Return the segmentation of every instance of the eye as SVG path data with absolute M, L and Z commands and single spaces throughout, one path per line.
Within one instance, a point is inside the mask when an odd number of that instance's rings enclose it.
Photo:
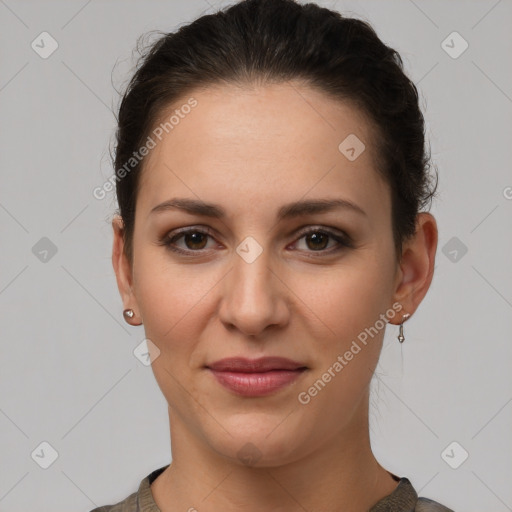
M 327 253 L 336 252 L 344 248 L 348 248 L 352 247 L 352 243 L 350 239 L 347 235 L 331 231 L 324 228 L 317 227 L 311 228 L 306 231 L 301 232 L 298 241 L 304 239 L 305 243 L 304 244 L 307 252 L 314 252 Z M 334 241 L 334 245 L 329 248 L 328 247 L 329 240 Z
M 320 253 L 322 254 L 336 252 L 344 248 L 348 248 L 353 247 L 351 240 L 346 234 L 332 231 L 325 228 L 315 227 L 299 233 L 295 245 L 303 239 L 305 240 L 305 248 L 300 248 L 301 251 Z M 172 232 L 164 236 L 159 243 L 174 252 L 186 255 L 199 254 L 207 249 L 208 238 L 213 238 L 213 232 L 207 228 L 185 228 L 176 232 L 172 236 Z M 185 247 L 180 247 L 177 242 L 181 239 Z M 328 247 L 329 240 L 334 241 L 334 246 Z
M 182 253 L 188 254 L 186 253 L 198 252 L 204 250 L 208 241 L 208 237 L 212 237 L 212 232 L 207 229 L 189 228 L 181 230 L 173 236 L 166 235 L 160 243 L 175 252 Z M 185 248 L 176 246 L 177 240 L 181 239 L 182 237 Z

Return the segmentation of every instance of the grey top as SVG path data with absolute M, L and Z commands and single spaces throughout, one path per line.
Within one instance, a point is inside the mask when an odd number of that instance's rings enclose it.
M 435 501 L 423 497 L 419 498 L 415 490 L 409 480 L 405 477 L 400 477 L 394 476 L 395 480 L 399 482 L 398 485 L 392 493 L 377 502 L 368 512 L 454 512 L 453 510 L 446 507 Z M 154 500 L 151 490 L 150 485 L 168 466 L 167 465 L 153 471 L 141 481 L 138 490 L 130 495 L 122 501 L 116 504 L 103 506 L 94 509 L 90 512 L 161 512 Z

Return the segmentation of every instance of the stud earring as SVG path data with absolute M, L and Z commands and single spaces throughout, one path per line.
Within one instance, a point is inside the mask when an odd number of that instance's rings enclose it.
M 133 318 L 135 314 L 133 310 L 131 309 L 125 309 L 123 312 L 123 314 L 125 321 L 131 325 L 133 325 L 135 324 L 131 324 L 130 320 Z M 140 323 L 135 325 L 141 325 L 142 323 L 142 322 Z
M 410 314 L 408 313 L 403 315 L 402 321 L 400 325 L 399 330 L 398 338 L 397 338 L 400 343 L 404 343 L 403 342 L 405 339 L 403 332 L 403 324 L 406 319 L 410 317 Z

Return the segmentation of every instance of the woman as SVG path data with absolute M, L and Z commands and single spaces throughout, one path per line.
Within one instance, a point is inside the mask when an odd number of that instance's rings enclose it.
M 114 219 L 113 264 L 128 324 L 144 324 L 151 363 L 158 384 L 168 403 L 173 463 L 157 469 L 143 479 L 138 490 L 121 502 L 95 511 L 368 511 L 451 511 L 446 506 L 418 495 L 408 479 L 392 474 L 378 463 L 370 446 L 368 418 L 370 380 L 377 365 L 387 322 L 400 326 L 398 340 L 404 342 L 403 322 L 415 312 L 432 282 L 438 231 L 434 217 L 424 210 L 435 193 L 424 137 L 424 122 L 414 84 L 405 76 L 398 53 L 382 43 L 368 24 L 312 4 L 301 5 L 291 0 L 246 0 L 161 37 L 147 52 L 129 85 L 120 106 L 115 161 L 119 214 Z

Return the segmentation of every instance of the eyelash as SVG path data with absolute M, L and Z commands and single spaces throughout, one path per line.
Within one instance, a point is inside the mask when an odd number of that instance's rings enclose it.
M 311 250 L 305 252 L 318 253 L 322 255 L 335 253 L 345 248 L 353 248 L 352 240 L 346 235 L 340 235 L 330 230 L 319 227 L 313 227 L 298 233 L 297 241 L 310 234 L 319 234 L 326 235 L 338 242 L 339 246 L 334 248 L 317 250 L 318 251 Z M 196 255 L 208 249 L 192 250 L 185 250 L 177 248 L 174 244 L 176 241 L 185 235 L 193 233 L 198 233 L 209 236 L 213 238 L 213 232 L 207 228 L 186 228 L 179 231 L 171 237 L 167 234 L 159 241 L 159 245 L 163 245 L 168 249 L 176 253 L 184 255 Z

